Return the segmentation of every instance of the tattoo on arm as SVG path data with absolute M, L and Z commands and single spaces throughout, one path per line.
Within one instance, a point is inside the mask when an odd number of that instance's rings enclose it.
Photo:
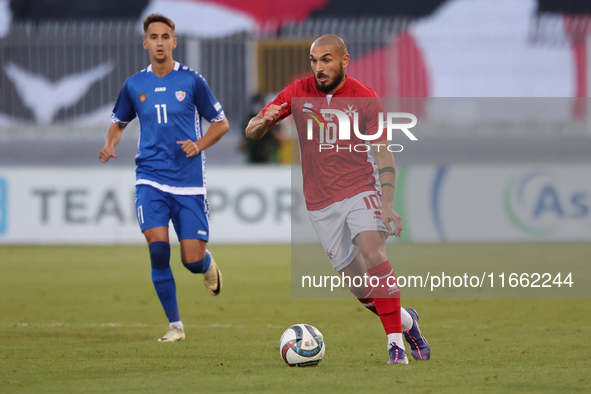
M 392 187 L 394 190 L 395 186 L 391 183 L 384 183 L 380 186 L 384 187 L 389 186 L 387 187 Z
M 379 170 L 379 175 L 382 175 L 383 173 L 387 173 L 387 172 L 395 174 L 395 168 L 393 167 L 385 167 Z

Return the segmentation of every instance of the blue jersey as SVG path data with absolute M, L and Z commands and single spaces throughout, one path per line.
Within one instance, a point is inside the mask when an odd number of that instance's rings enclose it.
M 127 79 L 121 90 L 112 114 L 113 123 L 126 124 L 138 116 L 140 124 L 140 133 L 136 163 L 136 185 L 147 184 L 169 193 L 184 195 L 198 195 L 205 194 L 205 153 L 201 152 L 195 156 L 188 158 L 176 141 L 195 140 L 202 138 L 202 117 L 211 122 L 219 122 L 225 118 L 222 108 L 203 77 L 197 72 L 175 61 L 174 71 L 161 78 L 153 74 L 151 65 L 142 71 Z

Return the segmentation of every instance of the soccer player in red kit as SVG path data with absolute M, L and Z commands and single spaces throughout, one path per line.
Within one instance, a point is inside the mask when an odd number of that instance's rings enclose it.
M 319 38 L 311 45 L 310 58 L 313 75 L 288 86 L 256 116 L 251 119 L 245 131 L 248 138 L 259 139 L 277 122 L 293 113 L 298 132 L 306 203 L 312 224 L 331 263 L 338 272 L 348 277 L 368 275 L 379 279 L 378 286 L 356 287 L 350 285 L 350 290 L 364 306 L 379 316 L 388 337 L 389 364 L 408 364 L 402 336 L 409 343 L 413 357 L 417 360 L 430 359 L 430 348 L 418 325 L 418 315 L 414 309 L 405 309 L 400 307 L 400 292 L 390 263 L 386 254 L 385 240 L 389 234 L 400 237 L 402 229 L 401 217 L 393 210 L 395 179 L 394 155 L 387 149 L 389 142 L 384 135 L 371 141 L 377 165 L 364 141 L 355 133 L 349 133 L 349 139 L 337 139 L 336 124 L 328 125 L 339 119 L 339 127 L 343 127 L 341 119 L 354 119 L 366 135 L 372 135 L 379 127 L 378 114 L 383 111 L 376 92 L 345 74 L 350 59 L 345 42 L 341 37 L 330 34 Z M 320 132 L 311 134 L 307 125 L 310 118 L 317 120 Z M 333 110 L 333 114 L 319 113 L 320 107 Z M 340 112 L 343 117 L 330 116 Z M 291 100 L 300 97 L 306 100 Z M 393 230 L 389 222 L 394 222 Z M 317 117 L 322 119 L 323 127 Z

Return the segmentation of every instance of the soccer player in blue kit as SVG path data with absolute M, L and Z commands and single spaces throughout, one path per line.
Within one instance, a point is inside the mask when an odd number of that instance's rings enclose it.
M 197 72 L 173 60 L 172 51 L 178 43 L 174 35 L 175 24 L 168 18 L 159 14 L 151 14 L 145 18 L 143 45 L 149 53 L 151 63 L 147 68 L 127 79 L 121 90 L 112 114 L 112 123 L 108 131 L 104 148 L 99 152 L 99 159 L 104 162 L 117 157 L 115 149 L 127 124 L 137 116 L 141 128 L 138 152 L 136 156 L 136 206 L 138 222 L 149 246 L 152 271 L 152 281 L 169 322 L 169 330 L 159 342 L 173 342 L 186 339 L 178 308 L 175 282 L 170 266 L 170 249 L 168 223 L 172 220 L 181 248 L 181 259 L 184 265 L 191 273 L 203 273 L 206 287 L 214 297 L 220 293 L 222 286 L 222 276 L 215 262 L 206 247 L 209 236 L 209 205 L 206 197 L 205 172 L 205 150 L 217 142 L 230 128 L 220 104 L 211 91 L 203 77 Z M 202 133 L 201 117 L 212 123 L 206 134 Z

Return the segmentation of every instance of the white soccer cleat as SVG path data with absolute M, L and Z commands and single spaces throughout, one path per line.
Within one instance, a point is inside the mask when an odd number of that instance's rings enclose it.
M 204 273 L 204 284 L 205 286 L 213 296 L 217 296 L 220 292 L 222 288 L 222 284 L 223 282 L 221 273 L 217 265 L 211 256 L 211 262 L 208 271 Z
M 174 325 L 169 328 L 169 330 L 164 337 L 158 339 L 158 342 L 174 342 L 178 341 L 185 340 L 185 336 L 184 329 L 180 327 Z

